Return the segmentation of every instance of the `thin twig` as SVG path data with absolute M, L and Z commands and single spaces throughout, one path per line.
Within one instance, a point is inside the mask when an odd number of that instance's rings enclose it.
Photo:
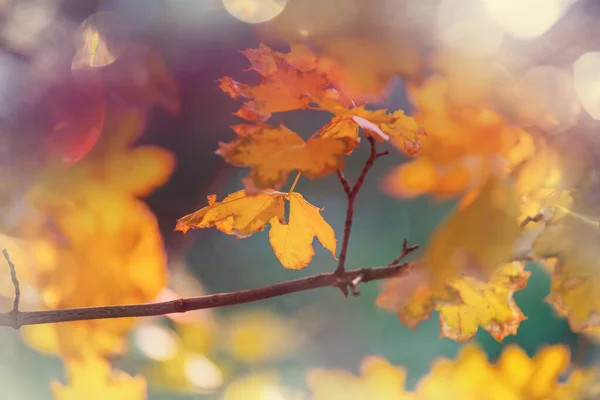
M 10 270 L 11 277 L 15 292 L 13 307 L 11 311 L 6 314 L 11 320 L 11 324 L 15 329 L 19 329 L 21 325 L 19 319 L 19 305 L 21 293 L 20 291 L 20 287 L 16 272 L 16 267 L 12 262 L 6 249 L 3 249 L 2 252 L 7 262 Z
M 415 251 L 420 247 L 417 245 L 408 246 L 408 242 L 407 239 L 404 239 L 402 247 L 402 250 L 399 256 L 389 263 L 388 266 L 398 265 L 405 257 L 414 251 Z
M 353 221 L 354 213 L 354 207 L 355 199 L 361 188 L 368 172 L 374 164 L 375 160 L 381 156 L 389 153 L 385 151 L 378 154 L 376 150 L 376 143 L 374 138 L 369 135 L 368 140 L 370 144 L 370 154 L 361 172 L 354 185 L 351 188 L 341 169 L 337 171 L 337 175 L 343 187 L 348 200 L 346 214 L 342 244 L 335 273 L 339 275 L 344 274 L 347 254 Z M 340 288 L 345 295 L 348 295 L 347 287 L 342 285 Z
M 148 304 L 89 307 L 27 312 L 19 311 L 0 314 L 0 326 L 12 327 L 17 328 L 24 325 L 44 324 L 61 322 L 118 318 L 156 316 L 174 313 L 183 313 L 188 311 L 215 308 L 247 303 L 323 287 L 334 287 L 339 288 L 340 280 L 344 280 L 348 286 L 354 287 L 351 283 L 362 283 L 396 277 L 411 266 L 407 262 L 399 265 L 366 268 L 343 272 L 341 275 L 334 273 L 325 273 L 254 289 L 209 295 Z M 14 317 L 13 313 L 18 317 L 18 322 Z

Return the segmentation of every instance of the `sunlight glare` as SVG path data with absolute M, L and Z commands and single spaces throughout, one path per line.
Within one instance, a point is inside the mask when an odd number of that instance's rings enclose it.
M 177 351 L 178 345 L 176 340 L 176 336 L 170 329 L 154 324 L 141 324 L 135 331 L 134 336 L 138 349 L 147 357 L 153 360 L 160 361 L 164 361 L 173 357 Z
M 590 52 L 584 54 L 577 59 L 573 66 L 573 75 L 576 92 L 583 107 L 593 119 L 600 120 L 600 52 Z
M 281 14 L 288 2 L 288 0 L 222 0 L 223 5 L 229 14 L 242 21 L 253 24 L 262 23 L 271 20 Z
M 519 39 L 533 39 L 542 35 L 552 27 L 564 14 L 568 9 L 576 0 L 482 0 L 484 5 L 490 13 L 492 19 L 505 29 L 507 33 Z
M 443 43 L 447 45 L 470 54 L 486 55 L 493 54 L 502 43 L 504 33 L 501 27 L 500 27 L 491 20 L 486 9 L 477 1 L 473 0 L 444 0 L 438 7 L 436 15 L 437 28 Z
M 192 385 L 202 390 L 209 391 L 213 391 L 219 388 L 223 383 L 223 376 L 221 371 L 216 364 L 203 355 L 199 354 L 188 356 L 185 363 L 185 373 L 188 380 Z

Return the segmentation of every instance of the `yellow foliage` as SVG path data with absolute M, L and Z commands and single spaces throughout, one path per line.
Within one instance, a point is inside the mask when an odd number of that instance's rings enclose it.
M 402 322 L 413 328 L 423 321 L 429 318 L 433 310 L 438 310 L 440 315 L 441 335 L 458 341 L 465 341 L 471 339 L 480 327 L 489 332 L 496 340 L 500 341 L 509 334 L 516 334 L 518 326 L 525 318 L 513 299 L 514 292 L 522 289 L 526 286 L 530 273 L 525 271 L 521 262 L 507 263 L 493 273 L 487 281 L 482 281 L 469 276 L 451 278 L 443 288 L 434 291 L 427 283 L 418 282 L 416 287 L 410 287 L 410 279 L 400 278 L 385 282 L 383 291 L 377 299 L 377 305 L 390 311 L 397 312 Z
M 415 390 L 410 392 L 404 390 L 405 370 L 400 367 L 395 367 L 382 358 L 371 356 L 365 359 L 361 367 L 361 376 L 357 377 L 345 371 L 330 371 L 319 369 L 310 372 L 306 378 L 315 400 L 339 398 L 354 399 L 427 400 L 563 400 L 580 398 L 586 393 L 594 379 L 595 371 L 575 369 L 566 383 L 560 383 L 559 378 L 569 365 L 569 353 L 567 348 L 559 345 L 547 347 L 531 359 L 521 350 L 513 345 L 506 348 L 496 364 L 489 363 L 484 352 L 475 345 L 467 345 L 455 360 L 439 359 L 433 365 L 430 373 L 420 380 Z
M 336 242 L 335 232 L 320 214 L 320 210 L 305 200 L 301 194 L 293 192 L 285 196 L 290 204 L 289 220 L 286 225 L 280 217 L 274 217 L 271 221 L 272 226 L 269 232 L 269 240 L 277 257 L 284 267 L 292 269 L 301 269 L 310 263 L 314 255 L 312 243 L 315 235 L 321 243 L 335 258 Z
M 457 108 L 450 105 L 448 100 L 449 82 L 444 77 L 435 76 L 428 79 L 420 86 L 411 87 L 411 95 L 417 109 L 414 120 L 428 133 L 420 139 L 422 146 L 417 157 L 411 162 L 405 163 L 392 170 L 384 180 L 383 189 L 390 195 L 400 197 L 412 197 L 430 193 L 439 198 L 445 198 L 463 194 L 466 190 L 480 188 L 492 178 L 506 174 L 513 160 L 511 155 L 526 132 L 521 128 L 508 125 L 507 120 L 498 113 L 484 106 Z
M 208 228 L 214 226 L 225 233 L 235 235 L 240 239 L 261 231 L 270 223 L 269 241 L 278 259 L 285 268 L 294 269 L 301 269 L 310 263 L 314 255 L 312 243 L 315 236 L 319 239 L 322 245 L 335 256 L 336 246 L 335 232 L 322 217 L 319 209 L 306 201 L 300 193 L 292 192 L 287 194 L 271 190 L 266 190 L 255 195 L 248 195 L 246 191 L 241 190 L 228 196 L 221 202 L 217 202 L 214 195 L 208 197 L 209 205 L 196 212 L 183 217 L 178 220 L 175 230 L 186 232 L 190 229 L 197 228 Z M 289 223 L 284 223 L 284 203 L 286 199 L 290 204 Z
M 518 198 L 513 185 L 510 181 L 502 179 L 493 179 L 483 187 L 476 198 L 466 207 L 458 210 L 438 228 L 430 240 L 424 259 L 425 266 L 430 280 L 435 287 L 438 283 L 445 284 L 448 278 L 452 278 L 463 272 L 480 275 L 486 277 L 502 264 L 511 258 L 514 245 L 520 231 L 517 219 L 519 212 Z
M 132 377 L 122 371 L 116 370 L 111 370 L 109 363 L 91 352 L 79 359 L 68 359 L 66 361 L 69 379 L 69 385 L 64 385 L 57 382 L 52 382 L 52 390 L 55 400 L 79 400 L 83 399 L 96 400 L 104 400 L 108 399 L 123 400 L 146 400 L 146 383 L 144 378 L 140 377 Z
M 337 398 L 343 398 L 349 400 L 377 399 L 386 400 L 408 400 L 413 399 L 404 390 L 406 371 L 402 368 L 395 367 L 383 358 L 375 356 L 371 356 L 364 359 L 361 364 L 361 376 L 357 377 L 347 371 L 341 370 L 314 369 L 307 374 L 307 382 L 312 391 L 314 400 L 327 400 Z
M 253 364 L 278 360 L 287 356 L 296 350 L 301 339 L 298 335 L 298 330 L 293 321 L 265 310 L 256 310 L 235 315 L 224 329 L 227 331 L 224 346 L 235 358 L 243 362 Z

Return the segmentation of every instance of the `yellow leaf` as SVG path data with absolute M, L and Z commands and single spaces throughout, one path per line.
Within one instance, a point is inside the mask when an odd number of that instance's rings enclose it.
M 376 356 L 369 356 L 361 362 L 361 376 L 357 377 L 347 371 L 341 370 L 335 370 L 313 369 L 307 376 L 307 381 L 312 393 L 314 400 L 328 400 L 340 398 L 347 400 L 362 400 L 367 399 L 390 400 L 408 400 L 414 398 L 404 390 L 406 375 L 406 369 L 394 366 L 384 359 Z
M 123 400 L 146 400 L 146 383 L 144 377 L 132 377 L 122 371 L 116 370 L 111 370 L 109 363 L 105 360 L 94 354 L 88 354 L 80 359 L 69 359 L 66 361 L 69 378 L 69 385 L 64 385 L 57 382 L 52 382 L 52 390 L 55 400 L 79 400 L 83 399 L 96 400 L 104 400 L 108 399 Z
M 480 327 L 489 332 L 496 340 L 500 341 L 509 334 L 516 334 L 517 328 L 525 318 L 513 299 L 514 292 L 526 286 L 530 273 L 525 271 L 521 262 L 507 263 L 493 273 L 486 282 L 467 276 L 450 279 L 444 287 L 434 290 L 425 282 L 418 282 L 411 287 L 410 276 L 391 280 L 384 283 L 384 289 L 377 299 L 377 305 L 389 311 L 397 312 L 402 322 L 414 329 L 423 320 L 429 319 L 433 310 L 439 310 L 441 335 L 459 341 L 465 341 L 471 339 Z
M 265 310 L 255 310 L 235 315 L 225 329 L 227 329 L 226 349 L 231 352 L 234 357 L 243 362 L 252 364 L 277 361 L 293 353 L 297 348 L 302 338 L 298 334 L 299 329 L 292 321 Z
M 251 167 L 251 172 L 249 177 L 257 188 L 261 189 L 272 188 L 278 189 L 284 184 L 290 172 L 297 171 L 312 179 L 322 177 L 334 172 L 344 166 L 344 157 L 348 150 L 348 143 L 344 140 L 329 138 L 311 138 L 306 142 L 296 133 L 283 126 L 277 127 L 265 127 L 258 130 L 251 135 L 238 138 L 228 143 L 219 143 L 219 148 L 216 153 L 220 155 L 230 164 L 241 167 Z
M 335 256 L 336 244 L 335 232 L 320 214 L 320 210 L 305 200 L 301 194 L 293 192 L 285 196 L 290 203 L 289 221 L 286 225 L 280 217 L 274 217 L 271 221 L 272 226 L 269 233 L 269 240 L 277 257 L 285 268 L 294 269 L 301 269 L 310 263 L 314 255 L 314 250 L 312 244 L 315 235 L 322 245 Z
M 254 233 L 263 231 L 274 217 L 283 218 L 284 214 L 284 200 L 285 194 L 274 190 L 266 190 L 258 194 L 249 196 L 243 189 L 227 196 L 222 202 L 217 202 L 215 194 L 208 197 L 209 205 L 193 213 L 180 218 L 177 222 L 175 230 L 186 232 L 190 229 L 197 228 L 209 228 L 215 226 L 224 233 L 235 235 L 240 238 L 248 237 Z
M 85 191 L 77 206 L 62 206 L 50 211 L 59 234 L 44 230 L 38 241 L 46 244 L 32 254 L 36 264 L 36 274 L 33 281 L 39 290 L 43 305 L 49 309 L 61 308 L 141 303 L 153 300 L 166 283 L 165 259 L 160 232 L 155 217 L 143 202 L 103 188 Z M 46 328 L 28 327 L 26 337 L 37 338 L 29 344 L 38 345 L 46 351 L 54 351 L 58 342 L 60 352 L 65 355 L 78 355 L 82 344 L 88 344 L 101 354 L 114 354 L 124 350 L 124 336 L 133 326 L 134 318 L 80 321 L 53 325 L 56 335 L 45 335 L 47 343 L 39 343 L 39 337 Z M 50 338 L 58 338 L 57 342 Z
M 503 179 L 497 178 L 490 181 L 482 188 L 478 195 L 467 207 L 458 210 L 446 221 L 439 227 L 433 236 L 426 252 L 424 263 L 434 288 L 438 283 L 445 284 L 447 279 L 455 277 L 464 272 L 481 275 L 485 277 L 511 258 L 514 246 L 520 231 L 517 219 L 519 213 L 517 196 L 511 183 Z
M 530 359 L 524 352 L 514 345 L 508 346 L 503 352 L 498 362 L 494 364 L 488 361 L 485 352 L 476 345 L 471 344 L 464 347 L 455 360 L 443 358 L 436 360 L 428 374 L 420 380 L 414 391 L 408 392 L 403 390 L 405 373 L 403 368 L 392 366 L 382 358 L 371 356 L 366 358 L 361 367 L 362 377 L 358 378 L 346 371 L 317 369 L 308 373 L 307 380 L 315 400 L 339 398 L 349 399 L 434 400 L 563 400 L 584 399 L 594 382 L 596 371 L 592 369 L 574 369 L 565 383 L 560 382 L 561 375 L 569 364 L 569 350 L 561 345 L 550 346 L 540 351 L 534 358 Z
M 440 311 L 441 331 L 442 336 L 461 341 L 469 340 L 474 336 L 480 326 L 491 334 L 496 340 L 500 341 L 509 334 L 516 334 L 518 327 L 525 317 L 514 301 L 513 296 L 514 292 L 526 287 L 530 272 L 524 270 L 522 262 L 514 262 L 503 266 L 493 274 L 486 283 L 467 276 L 453 279 L 449 282 L 448 286 L 457 292 L 461 302 L 457 304 L 438 304 L 436 308 Z

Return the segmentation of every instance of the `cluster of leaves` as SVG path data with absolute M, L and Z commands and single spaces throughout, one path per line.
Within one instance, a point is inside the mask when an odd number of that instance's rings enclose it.
M 302 269 L 312 261 L 314 237 L 336 258 L 338 244 L 334 230 L 322 217 L 319 210 L 294 189 L 300 176 L 316 179 L 338 173 L 350 202 L 356 194 L 341 174 L 347 158 L 366 140 L 374 148 L 386 144 L 411 159 L 390 171 L 383 181 L 383 192 L 401 198 L 429 195 L 442 199 L 460 197 L 458 208 L 435 232 L 422 257 L 413 264 L 409 274 L 386 281 L 376 304 L 398 314 L 403 322 L 413 328 L 439 310 L 442 335 L 460 341 L 470 340 L 481 327 L 499 341 L 516 331 L 525 317 L 513 299 L 513 294 L 526 286 L 530 273 L 525 270 L 524 260 L 542 260 L 552 276 L 552 292 L 548 299 L 569 320 L 573 329 L 596 335 L 600 311 L 597 289 L 600 277 L 590 271 L 598 259 L 596 207 L 593 202 L 594 186 L 580 160 L 584 151 L 536 128 L 522 128 L 482 100 L 493 90 L 491 78 L 469 96 L 463 94 L 457 107 L 451 68 L 442 64 L 440 73 L 410 86 L 409 93 L 417 111 L 411 118 L 402 111 L 374 110 L 355 104 L 344 89 L 348 72 L 330 58 L 321 57 L 302 44 L 292 43 L 289 53 L 278 52 L 264 45 L 242 52 L 262 79 L 253 86 L 225 77 L 218 82 L 224 92 L 245 102 L 235 114 L 246 121 L 232 127 L 237 136 L 228 143 L 220 143 L 216 153 L 236 167 L 250 168 L 242 188 L 218 201 L 216 194 L 208 196 L 208 206 L 177 220 L 176 231 L 214 227 L 241 240 L 269 228 L 269 241 L 283 268 Z M 146 59 L 156 74 L 130 96 L 139 107 L 102 110 L 102 134 L 94 136 L 93 149 L 77 164 L 46 171 L 27 192 L 27 201 L 35 211 L 20 225 L 21 235 L 28 238 L 23 250 L 14 249 L 22 277 L 39 292 L 39 306 L 50 309 L 149 302 L 158 298 L 167 284 L 166 259 L 155 218 L 140 199 L 167 180 L 175 164 L 172 155 L 155 147 L 132 147 L 142 129 L 148 103 L 159 103 L 176 113 L 172 82 L 152 52 Z M 376 356 L 365 359 L 360 379 L 345 372 L 316 370 L 307 377 L 315 399 L 337 397 L 342 393 L 349 398 L 418 399 L 459 398 L 546 399 L 576 398 L 592 381 L 595 371 L 575 370 L 566 384 L 558 383 L 559 375 L 567 368 L 569 356 L 564 347 L 548 347 L 531 360 L 517 348 L 508 348 L 495 366 L 488 363 L 480 349 L 468 346 L 455 362 L 441 359 L 413 392 L 404 390 L 405 371 Z M 23 336 L 30 345 L 43 352 L 64 358 L 70 383 L 52 385 L 56 399 L 91 398 L 145 399 L 146 380 L 111 369 L 108 357 L 125 352 L 125 336 L 135 328 L 131 318 L 23 327 Z M 284 126 L 268 124 L 272 114 L 305 109 L 330 113 L 331 120 L 307 139 Z M 248 352 L 260 326 L 271 325 L 285 330 L 285 323 L 253 315 L 252 326 L 241 334 L 232 329 L 233 349 L 242 342 L 239 358 L 268 358 L 269 348 L 260 354 Z M 212 331 L 182 321 L 178 326 L 181 348 L 203 353 Z M 149 377 L 182 375 L 185 350 L 148 370 Z M 234 386 L 225 398 L 249 397 L 248 385 Z M 282 191 L 292 173 L 298 174 L 288 191 Z M 279 336 L 268 336 L 276 348 Z M 157 90 L 167 82 L 164 96 Z
M 269 239 L 277 257 L 285 268 L 300 269 L 309 264 L 314 254 L 312 244 L 314 236 L 336 257 L 336 239 L 334 231 L 320 214 L 319 209 L 307 202 L 302 195 L 293 191 L 295 185 L 286 193 L 278 191 L 287 181 L 289 174 L 294 171 L 311 179 L 322 178 L 344 168 L 345 159 L 360 144 L 359 130 L 366 137 L 379 142 L 388 142 L 410 154 L 414 154 L 420 147 L 420 141 L 424 134 L 417 124 L 401 110 L 391 113 L 386 110 L 370 111 L 364 106 L 357 106 L 336 88 L 331 63 L 324 63 L 303 44 L 292 44 L 290 53 L 280 53 L 261 43 L 259 49 L 250 49 L 243 52 L 250 62 L 252 69 L 262 76 L 261 82 L 255 86 L 250 86 L 226 77 L 220 79 L 220 88 L 234 98 L 241 97 L 247 99 L 243 105 L 235 114 L 249 122 L 232 126 L 238 137 L 227 143 L 220 143 L 217 153 L 234 166 L 250 168 L 250 175 L 244 179 L 244 189 L 229 195 L 219 203 L 214 195 L 209 196 L 207 207 L 179 219 L 175 228 L 184 232 L 190 229 L 215 227 L 228 234 L 243 238 L 262 231 L 270 225 Z M 309 108 L 334 114 L 332 119 L 307 140 L 284 126 L 273 126 L 266 123 L 273 113 Z M 284 217 L 284 201 L 289 202 L 289 216 L 287 222 Z

